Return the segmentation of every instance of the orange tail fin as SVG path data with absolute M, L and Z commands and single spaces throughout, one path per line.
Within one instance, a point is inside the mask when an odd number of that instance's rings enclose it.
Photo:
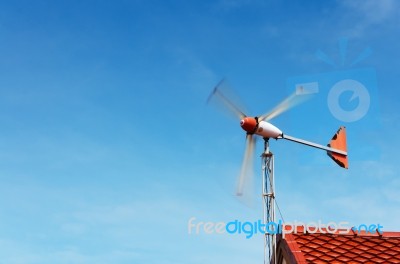
M 347 152 L 346 131 L 344 126 L 343 126 L 339 128 L 339 129 L 336 133 L 332 138 L 328 146 L 332 148 Z M 328 151 L 327 154 L 340 166 L 344 168 L 348 169 L 348 159 L 347 155 L 345 155 Z

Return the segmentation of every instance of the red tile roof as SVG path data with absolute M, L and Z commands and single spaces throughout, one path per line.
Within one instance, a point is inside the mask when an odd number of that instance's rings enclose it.
M 334 232 L 325 232 L 326 228 L 323 232 L 310 233 L 306 233 L 303 226 L 299 226 L 296 233 L 286 234 L 283 239 L 281 234 L 277 238 L 278 245 L 277 256 L 278 263 L 282 263 L 282 258 L 284 258 L 290 263 L 316 263 L 320 264 L 325 263 L 333 264 L 352 263 L 356 264 L 389 263 L 400 263 L 400 232 L 387 232 L 371 234 L 363 231 L 359 233 L 351 230 L 345 233 L 341 230 Z

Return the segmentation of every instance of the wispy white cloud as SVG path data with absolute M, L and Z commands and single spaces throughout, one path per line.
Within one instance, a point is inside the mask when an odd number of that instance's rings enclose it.
M 341 14 L 342 23 L 347 25 L 345 32 L 346 36 L 360 37 L 366 34 L 372 26 L 376 26 L 385 25 L 386 28 L 396 24 L 398 20 L 398 16 L 397 15 L 400 9 L 399 2 L 394 0 L 383 0 L 379 1 L 375 0 L 364 0 L 344 1 L 340 0 L 341 8 L 337 9 Z
M 340 1 L 344 6 L 357 13 L 363 17 L 363 22 L 369 25 L 370 24 L 381 23 L 391 18 L 396 15 L 399 7 L 398 1 L 394 0 L 355 0 L 351 1 Z

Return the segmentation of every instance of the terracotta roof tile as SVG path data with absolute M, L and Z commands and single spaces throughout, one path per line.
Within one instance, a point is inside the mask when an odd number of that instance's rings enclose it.
M 316 263 L 320 264 L 325 263 L 335 264 L 344 263 L 362 264 L 383 263 L 400 263 L 400 232 L 386 232 L 373 234 L 369 234 L 362 232 L 359 234 L 353 231 L 342 233 L 337 232 L 333 233 L 320 232 L 314 233 L 304 233 L 304 227 L 299 227 L 296 233 L 286 235 L 284 239 L 278 235 L 278 241 L 279 247 L 285 247 L 287 252 L 291 254 L 291 259 L 296 261 L 291 263 Z

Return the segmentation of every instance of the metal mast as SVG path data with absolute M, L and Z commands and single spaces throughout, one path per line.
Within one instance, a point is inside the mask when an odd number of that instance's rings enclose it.
M 264 241 L 264 264 L 275 264 L 276 252 L 276 234 L 278 230 L 270 230 L 277 227 L 275 219 L 275 203 L 274 180 L 274 157 L 272 152 L 270 152 L 269 145 L 269 138 L 264 138 L 265 141 L 263 154 L 261 155 L 262 165 L 262 189 L 263 211 L 263 222 L 265 228 Z M 269 223 L 275 223 L 273 224 L 267 224 Z M 273 232 L 267 232 L 269 231 L 275 231 Z

